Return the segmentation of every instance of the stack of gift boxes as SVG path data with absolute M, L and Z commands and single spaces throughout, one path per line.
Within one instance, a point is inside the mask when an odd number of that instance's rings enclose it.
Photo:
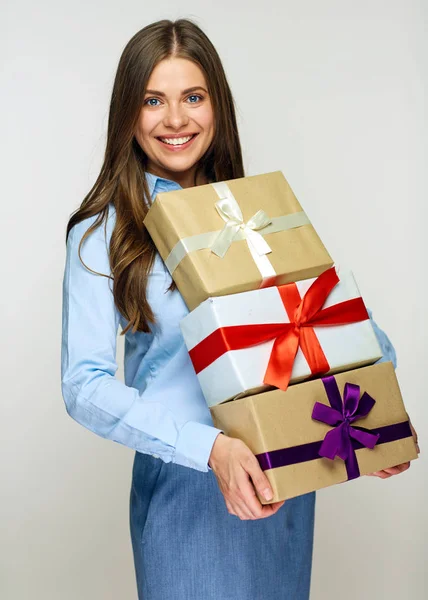
M 190 311 L 179 324 L 215 426 L 228 435 L 242 439 L 256 456 L 274 491 L 273 503 L 418 458 L 392 362 L 375 363 L 383 356 L 376 335 L 352 273 L 336 267 L 282 173 L 277 171 L 269 173 L 158 194 L 145 219 L 144 223 Z M 258 495 L 261 504 L 267 501 Z

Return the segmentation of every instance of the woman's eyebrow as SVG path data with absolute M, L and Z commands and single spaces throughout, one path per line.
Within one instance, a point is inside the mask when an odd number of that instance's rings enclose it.
M 207 93 L 208 93 L 206 89 L 204 87 L 200 86 L 195 86 L 186 89 L 182 91 L 182 95 L 189 94 L 187 93 L 193 92 L 200 89 Z M 166 94 L 160 91 L 156 90 L 151 90 L 147 89 L 145 94 L 151 94 L 163 97 L 167 96 L 166 95 Z

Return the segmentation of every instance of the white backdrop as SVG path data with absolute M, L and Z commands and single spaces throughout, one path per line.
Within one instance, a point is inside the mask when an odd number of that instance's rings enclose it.
M 369 477 L 319 492 L 311 600 L 422 599 L 427 597 L 427 495 L 425 456 L 427 445 L 427 395 L 422 381 L 427 369 L 426 350 L 426 194 L 425 177 L 428 137 L 425 102 L 427 75 L 426 3 L 410 0 L 314 0 L 257 2 L 216 0 L 215 5 L 191 0 L 164 0 L 161 4 L 131 0 L 75 2 L 12 0 L 2 6 L 1 30 L 2 84 L 2 234 L 1 238 L 3 339 L 2 348 L 1 504 L 2 526 L 0 597 L 5 600 L 136 600 L 136 593 L 128 524 L 128 502 L 133 450 L 100 438 L 75 423 L 66 414 L 60 390 L 61 291 L 67 220 L 92 185 L 101 165 L 112 82 L 121 51 L 131 36 L 145 25 L 161 18 L 192 17 L 208 34 L 220 53 L 236 100 L 247 175 L 282 169 L 336 262 L 352 267 L 366 302 L 397 348 L 399 364 L 398 374 L 406 406 L 419 432 L 423 457 L 405 474 L 384 481 Z M 118 360 L 122 361 L 122 338 Z

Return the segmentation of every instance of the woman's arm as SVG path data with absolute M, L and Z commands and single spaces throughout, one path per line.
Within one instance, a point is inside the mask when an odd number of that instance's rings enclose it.
M 388 361 L 392 361 L 394 368 L 397 368 L 397 362 L 396 353 L 395 349 L 390 340 L 383 330 L 381 330 L 377 324 L 373 319 L 371 310 L 369 308 L 368 311 L 371 321 L 373 327 L 381 348 L 383 355 L 381 359 L 377 361 L 378 363 Z
M 391 361 L 395 369 L 397 366 L 397 361 L 395 349 L 388 337 L 378 326 L 372 317 L 372 313 L 368 308 L 368 312 L 382 351 L 383 355 L 381 359 L 377 361 L 378 363 L 387 361 Z M 369 474 L 369 475 L 378 477 L 382 479 L 385 479 L 403 472 L 407 470 L 410 466 L 410 461 L 396 466 Z M 419 449 L 416 431 L 414 430 L 409 417 L 409 421 L 413 437 L 415 441 L 418 453 L 419 453 Z
M 75 225 L 68 236 L 63 286 L 62 337 L 61 364 L 62 393 L 68 414 L 79 423 L 100 436 L 125 445 L 142 453 L 156 454 L 165 462 L 173 462 L 203 471 L 208 471 L 208 461 L 215 439 L 221 430 L 195 421 L 186 421 L 164 404 L 165 390 L 159 385 L 148 386 L 142 393 L 137 389 L 126 385 L 114 377 L 118 367 L 116 360 L 116 341 L 119 322 L 119 314 L 114 303 L 111 280 L 88 271 L 79 259 L 78 252 L 79 243 L 84 233 L 96 217 L 91 217 Z M 83 260 L 91 269 L 109 275 L 108 245 L 114 220 L 110 216 L 107 229 L 111 231 L 106 240 L 103 223 L 83 242 L 81 253 Z

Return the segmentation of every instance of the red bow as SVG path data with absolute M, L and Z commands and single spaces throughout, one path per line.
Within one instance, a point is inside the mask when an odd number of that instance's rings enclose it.
M 368 319 L 369 315 L 361 297 L 341 302 L 328 308 L 322 309 L 330 293 L 340 280 L 333 266 L 319 276 L 312 284 L 302 299 L 295 283 L 287 284 L 277 287 L 290 321 L 290 323 L 244 325 L 223 327 L 216 330 L 193 348 L 189 353 L 196 372 L 200 372 L 226 352 L 245 348 L 275 339 L 263 383 L 277 387 L 285 391 L 289 383 L 295 357 L 300 346 L 313 375 L 329 372 L 330 367 L 313 328 L 319 326 L 343 325 Z

